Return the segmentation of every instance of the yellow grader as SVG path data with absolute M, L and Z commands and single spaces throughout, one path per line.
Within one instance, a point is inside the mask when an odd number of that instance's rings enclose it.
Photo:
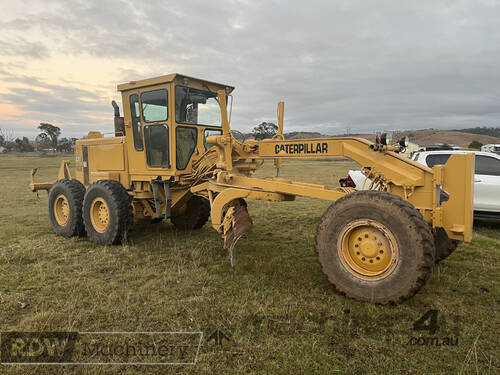
M 393 143 L 387 134 L 377 135 L 375 143 L 360 138 L 350 137 L 286 140 L 283 136 L 284 103 L 278 103 L 278 133 L 274 138 L 260 141 L 242 139 L 234 135 L 230 128 L 233 87 L 178 74 L 168 75 L 117 85 L 122 96 L 123 118 L 115 101 L 114 136 L 105 138 L 101 132 L 89 132 L 87 139 L 77 141 L 75 147 L 75 171 L 71 173 L 68 161 L 63 161 L 55 183 L 36 183 L 32 171 L 30 187 L 32 191 L 48 190 L 50 222 L 56 234 L 66 237 L 82 236 L 99 245 L 119 244 L 124 241 L 135 220 L 146 219 L 157 221 L 169 219 L 177 229 L 197 230 L 210 218 L 213 228 L 222 236 L 233 266 L 235 242 L 253 226 L 245 200 L 292 201 L 296 196 L 323 199 L 333 202 L 319 220 L 315 241 L 318 261 L 335 290 L 350 297 L 375 303 L 399 303 L 415 294 L 429 277 L 435 263 L 450 254 L 460 241 L 470 241 L 472 234 L 472 205 L 474 160 L 472 154 L 451 156 L 446 164 L 428 168 L 400 155 L 408 139 Z M 362 166 L 364 174 L 372 181 L 369 190 L 359 191 L 352 188 L 327 188 L 321 185 L 292 181 L 279 177 L 282 159 L 320 159 L 348 157 Z M 267 159 L 273 159 L 277 170 L 277 177 L 256 178 L 251 175 Z

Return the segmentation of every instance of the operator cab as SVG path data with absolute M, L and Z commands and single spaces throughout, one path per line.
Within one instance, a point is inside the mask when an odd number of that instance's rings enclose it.
M 206 141 L 207 136 L 222 134 L 222 123 L 221 112 L 218 100 L 218 90 L 224 90 L 227 96 L 233 91 L 234 87 L 194 78 L 173 73 L 169 75 L 118 85 L 118 89 L 122 94 L 122 101 L 124 105 L 124 131 L 126 139 L 131 174 L 143 175 L 168 176 L 185 174 L 190 172 L 192 163 L 206 151 L 210 146 Z

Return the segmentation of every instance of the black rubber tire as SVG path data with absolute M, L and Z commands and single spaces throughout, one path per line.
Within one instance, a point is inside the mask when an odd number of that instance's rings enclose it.
M 414 295 L 425 283 L 432 271 L 435 252 L 433 236 L 430 227 L 424 220 L 420 212 L 413 207 L 410 203 L 397 196 L 385 192 L 375 191 L 360 191 L 346 195 L 338 200 L 327 209 L 320 220 L 316 235 L 316 252 L 323 271 L 337 292 L 358 300 L 366 301 L 383 304 L 392 303 L 400 303 Z M 365 280 L 350 273 L 342 263 L 337 251 L 337 240 L 343 228 L 351 222 L 360 219 L 370 219 L 382 224 L 391 232 L 395 239 L 399 250 L 399 259 L 393 271 L 383 279 L 377 280 Z
M 85 236 L 85 229 L 82 214 L 82 208 L 85 191 L 85 187 L 78 180 L 72 179 L 62 179 L 54 183 L 49 192 L 48 197 L 48 209 L 50 222 L 53 229 L 56 234 L 64 237 Z M 57 197 L 61 194 L 65 196 L 68 202 L 70 212 L 69 219 L 65 226 L 61 226 L 57 221 L 54 214 L 54 203 Z
M 85 195 L 83 203 L 83 218 L 87 234 L 90 241 L 100 245 L 108 245 L 124 243 L 126 241 L 127 235 L 133 223 L 133 211 L 131 203 L 131 198 L 124 187 L 118 181 L 112 180 L 100 180 L 90 185 Z M 109 224 L 105 232 L 101 233 L 93 227 L 90 217 L 90 210 L 92 202 L 98 197 L 102 198 L 106 203 L 109 211 Z
M 453 253 L 457 247 L 460 241 L 450 239 L 443 228 L 438 228 L 434 236 L 434 240 L 436 252 L 435 262 L 436 264 L 443 260 Z
M 197 195 L 193 195 L 186 204 L 186 209 L 184 213 L 180 215 L 171 217 L 171 221 L 176 228 L 182 230 L 194 230 L 202 228 L 207 221 L 210 215 L 210 205 L 209 201 L 205 198 Z

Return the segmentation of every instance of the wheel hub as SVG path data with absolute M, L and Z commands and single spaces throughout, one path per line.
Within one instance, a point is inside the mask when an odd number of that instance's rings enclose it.
M 56 197 L 56 198 L 54 202 L 54 215 L 57 222 L 60 226 L 66 226 L 69 220 L 70 214 L 70 209 L 68 201 L 65 195 L 61 194 Z
M 97 232 L 104 233 L 107 229 L 109 225 L 110 218 L 109 209 L 107 204 L 104 199 L 99 197 L 94 200 L 91 205 L 90 212 L 90 216 L 91 222 L 94 228 Z
M 395 239 L 391 232 L 382 224 L 372 220 L 364 219 L 366 220 L 357 220 L 344 227 L 339 236 L 337 246 L 337 250 L 344 267 L 352 274 L 359 278 L 370 280 L 378 280 L 387 277 L 394 269 L 397 263 L 399 253 Z

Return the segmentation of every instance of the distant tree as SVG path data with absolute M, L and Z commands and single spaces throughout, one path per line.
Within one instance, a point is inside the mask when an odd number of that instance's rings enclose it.
M 4 129 L 0 128 L 0 138 L 2 141 L 4 146 L 6 147 L 7 143 L 13 141 L 14 139 L 14 134 L 12 130 L 8 129 Z
M 480 147 L 484 145 L 480 142 L 476 140 L 474 140 L 469 144 L 468 148 L 474 149 L 478 149 L 478 150 L 482 148 Z
M 72 152 L 73 150 L 74 145 L 77 139 L 75 138 L 68 138 L 64 137 L 59 140 L 58 149 L 59 151 L 66 152 Z
M 0 135 L 0 147 L 6 146 L 5 145 L 5 139 L 3 135 Z
M 263 122 L 257 126 L 252 130 L 252 134 L 255 139 L 257 140 L 268 139 L 273 137 L 278 131 L 278 126 L 273 123 L 265 122 Z
M 14 142 L 14 150 L 17 152 L 30 152 L 34 151 L 34 147 L 33 146 L 27 137 L 23 137 L 21 140 L 21 138 L 17 138 Z
M 10 142 L 6 142 L 4 147 L 5 147 L 6 152 L 10 152 L 15 151 L 16 143 L 12 141 Z
M 38 136 L 43 138 L 48 137 L 50 140 L 51 149 L 57 150 L 58 146 L 58 138 L 61 132 L 60 128 L 51 124 L 47 123 L 39 123 L 41 124 L 37 127 L 41 132 Z M 42 134 L 46 134 L 43 137 Z
M 52 142 L 50 138 L 47 134 L 43 133 L 40 133 L 35 139 L 35 148 L 39 151 L 45 151 L 52 148 Z
M 457 129 L 456 131 L 461 132 L 472 134 L 486 135 L 496 137 L 500 137 L 500 127 L 488 127 L 484 126 L 482 127 L 478 126 L 474 128 L 461 129 Z

